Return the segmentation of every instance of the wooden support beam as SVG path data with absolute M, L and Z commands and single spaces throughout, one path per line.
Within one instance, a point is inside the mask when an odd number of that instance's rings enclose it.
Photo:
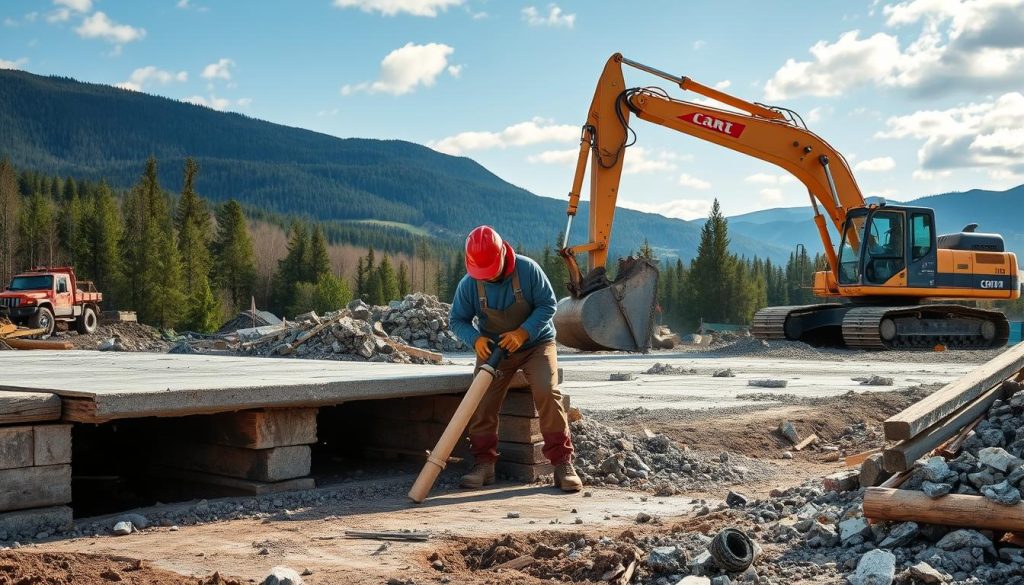
M 865 459 L 860 466 L 860 472 L 859 481 L 861 487 L 873 487 L 879 485 L 891 477 L 892 474 L 884 470 L 883 457 L 882 453 L 875 453 Z
M 185 428 L 192 438 L 215 444 L 252 449 L 266 449 L 283 446 L 313 444 L 317 442 L 317 408 L 282 408 L 272 409 L 249 410 L 190 418 Z M 167 424 L 172 433 L 179 425 L 179 421 L 174 421 Z
M 0 424 L 9 424 L 41 421 L 58 420 L 61 415 L 61 398 L 55 394 L 42 392 L 28 392 L 0 390 Z
M 914 437 L 980 396 L 988 390 L 1021 371 L 1024 366 L 1024 343 L 1012 347 L 993 359 L 883 422 L 886 440 L 906 440 Z
M 4 341 L 10 348 L 17 350 L 70 350 L 75 347 L 69 342 L 42 340 L 6 338 Z
M 845 467 L 852 467 L 857 466 L 863 463 L 865 459 L 875 454 L 881 454 L 884 449 L 880 447 L 845 457 L 844 461 Z
M 218 445 L 178 441 L 164 445 L 154 458 L 158 463 L 164 466 L 263 482 L 275 482 L 302 477 L 309 475 L 311 466 L 311 452 L 309 446 L 291 446 L 266 449 L 248 449 Z
M 987 412 L 993 403 L 1004 394 L 1000 386 L 987 391 L 968 405 L 940 420 L 923 432 L 909 440 L 903 441 L 884 451 L 884 466 L 887 471 L 894 473 L 910 470 L 916 460 L 926 455 L 943 444 L 943 442 L 957 434 L 963 428 L 976 418 Z
M 316 488 L 314 479 L 310 477 L 304 477 L 274 482 L 267 482 L 231 477 L 208 473 L 172 468 L 160 465 L 152 465 L 150 469 L 150 474 L 156 477 L 172 480 L 196 489 L 202 493 L 205 498 L 214 495 L 230 496 L 249 495 L 260 495 L 292 491 L 308 490 Z
M 0 470 L 0 511 L 4 511 L 37 508 L 71 503 L 71 465 L 52 465 Z
M 816 434 L 812 434 L 807 437 L 795 445 L 794 444 L 793 450 L 800 451 L 810 445 L 818 441 L 818 438 Z
M 1024 502 L 1013 506 L 1000 505 L 980 496 L 972 495 L 950 494 L 934 499 L 916 490 L 902 490 L 875 487 L 866 489 L 863 504 L 864 515 L 874 520 L 905 521 L 941 525 L 967 527 L 979 530 L 996 530 L 1016 532 L 1024 532 Z

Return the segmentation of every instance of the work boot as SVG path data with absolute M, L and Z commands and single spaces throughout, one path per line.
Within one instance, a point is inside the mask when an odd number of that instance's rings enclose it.
M 554 475 L 554 482 L 557 487 L 563 491 L 568 492 L 573 492 L 580 491 L 583 486 L 582 482 L 573 466 L 572 462 L 566 462 L 555 466 Z
M 462 476 L 460 486 L 464 488 L 477 489 L 487 485 L 493 484 L 495 480 L 495 462 L 489 462 L 487 463 L 476 463 L 470 472 Z

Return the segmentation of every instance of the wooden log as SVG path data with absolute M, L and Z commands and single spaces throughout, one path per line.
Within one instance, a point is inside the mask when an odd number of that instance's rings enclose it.
M 315 489 L 315 480 L 310 477 L 297 478 L 274 482 L 266 482 L 225 476 L 214 474 L 168 467 L 161 465 L 152 465 L 149 472 L 153 476 L 175 481 L 188 486 L 205 496 L 259 495 Z
M 497 448 L 501 460 L 517 463 L 528 464 L 546 463 L 547 461 L 543 454 L 544 442 L 539 442 L 531 444 L 504 442 L 499 442 Z
M 950 494 L 933 500 L 922 492 L 911 490 L 903 490 L 874 487 L 866 489 L 863 504 L 864 515 L 874 520 L 903 521 L 972 528 L 978 530 L 996 530 L 1016 532 L 1024 532 L 1024 503 L 1011 506 L 1000 505 L 981 496 L 972 495 Z
M 979 416 L 972 422 L 963 428 L 959 433 L 936 450 L 937 454 L 949 459 L 955 458 L 961 449 L 964 442 L 977 425 L 987 416 L 987 412 Z
M 528 555 L 523 555 L 495 566 L 491 567 L 492 572 L 503 569 L 508 569 L 517 570 L 525 568 L 535 563 L 536 559 L 532 556 L 527 554 Z
M 552 474 L 554 469 L 550 464 L 546 463 L 530 465 L 508 461 L 499 460 L 496 465 L 496 474 L 512 479 L 525 482 L 534 482 L 546 475 Z
M 0 470 L 0 511 L 18 510 L 45 507 L 71 503 L 71 465 L 52 465 Z
M 3 341 L 13 349 L 20 350 L 70 350 L 74 348 L 73 344 L 67 342 L 43 340 L 7 338 Z
M 498 431 L 499 441 L 532 444 L 543 440 L 540 428 L 539 418 L 528 417 L 510 416 L 505 415 L 499 417 L 499 429 Z
M 61 415 L 61 398 L 55 394 L 42 392 L 31 392 L 9 391 L 0 390 L 0 424 L 9 424 L 41 421 L 58 420 Z
M 349 530 L 344 532 L 345 536 L 352 538 L 399 541 L 420 542 L 428 541 L 431 537 L 431 532 L 427 531 L 412 532 L 392 531 L 359 531 Z
M 406 353 L 411 356 L 429 361 L 433 363 L 440 363 L 443 359 L 443 354 L 400 343 L 389 338 L 377 337 L 385 343 L 399 351 Z
M 861 464 L 860 469 L 859 482 L 861 487 L 873 487 L 879 485 L 889 478 L 892 474 L 884 470 L 883 461 L 883 454 L 877 453 L 866 458 Z
M 941 446 L 943 442 L 957 434 L 962 428 L 978 417 L 987 412 L 993 403 L 1002 396 L 1002 388 L 996 387 L 984 393 L 973 402 L 937 422 L 931 427 L 909 440 L 904 441 L 884 450 L 884 470 L 894 473 L 909 470 L 913 465 L 915 461 Z
M 910 471 L 906 471 L 892 476 L 877 487 L 896 489 L 908 480 L 913 473 Z
M 881 454 L 884 449 L 881 447 L 869 450 L 845 457 L 844 461 L 845 467 L 853 467 L 862 464 L 865 459 L 874 454 Z
M 252 449 L 266 449 L 284 446 L 312 444 L 317 443 L 317 408 L 282 408 L 272 409 L 250 410 L 212 415 L 207 417 L 197 417 L 190 419 L 188 427 L 193 437 L 208 443 Z
M 309 446 L 290 446 L 267 449 L 249 449 L 193 442 L 179 441 L 164 445 L 155 458 L 157 463 L 169 467 L 265 482 L 274 482 L 297 478 L 309 475 L 311 466 L 311 451 Z
M 988 390 L 1020 371 L 1024 366 L 1024 343 L 1012 347 L 993 359 L 883 422 L 886 440 L 906 440 L 916 436 L 965 405 L 972 402 Z
M 35 425 L 33 429 L 34 449 L 33 464 L 37 466 L 49 465 L 70 464 L 72 460 L 72 438 L 71 434 L 72 424 L 54 424 L 52 425 Z
M 794 444 L 793 450 L 800 451 L 810 445 L 818 441 L 818 438 L 816 434 L 812 434 L 807 437 L 795 445 Z

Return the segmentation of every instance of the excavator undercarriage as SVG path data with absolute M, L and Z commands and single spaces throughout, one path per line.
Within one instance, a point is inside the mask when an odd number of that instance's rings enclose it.
M 845 346 L 850 348 L 884 350 L 903 349 L 929 349 L 940 346 L 950 349 L 983 349 L 1005 346 L 1009 336 L 1009 323 L 1003 313 L 951 304 L 933 304 L 906 306 L 869 306 L 846 303 L 772 307 L 760 310 L 754 318 L 750 332 L 757 338 L 768 340 L 788 340 L 803 341 L 814 345 Z

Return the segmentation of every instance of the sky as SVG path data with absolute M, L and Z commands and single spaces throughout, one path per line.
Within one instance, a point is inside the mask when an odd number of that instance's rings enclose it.
M 633 5 L 619 1 L 520 2 L 509 0 L 304 0 L 292 2 L 205 0 L 3 0 L 0 4 L 0 67 L 114 85 L 337 136 L 407 140 L 477 161 L 505 180 L 543 196 L 565 198 L 570 187 L 582 123 L 605 61 L 615 52 L 653 67 L 711 85 L 748 100 L 784 106 L 799 112 L 810 127 L 848 158 L 863 193 L 898 200 L 974 188 L 1002 190 L 1024 182 L 1024 0 L 939 0 L 808 2 L 655 1 Z M 716 197 L 727 216 L 773 207 L 810 206 L 805 188 L 775 166 L 642 121 L 634 121 L 637 143 L 627 151 L 618 204 L 687 220 L 705 216 Z M 626 70 L 628 86 L 659 86 L 681 100 L 697 97 L 648 74 Z

